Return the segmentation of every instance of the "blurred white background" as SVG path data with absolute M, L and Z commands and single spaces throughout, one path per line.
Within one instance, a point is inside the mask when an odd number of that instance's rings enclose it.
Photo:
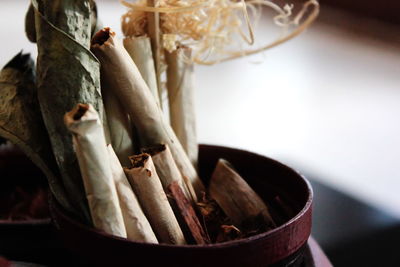
M 257 152 L 280 160 L 320 181 L 400 217 L 400 87 L 400 29 L 390 25 L 357 17 L 322 7 L 322 13 L 317 23 L 299 37 L 289 42 L 255 57 L 245 58 L 209 67 L 196 66 L 196 87 L 199 142 L 238 147 Z M 24 17 L 29 0 L 1 0 L 0 15 L 0 65 L 2 66 L 21 49 L 36 55 L 36 47 L 28 42 L 24 34 Z M 98 0 L 99 14 L 105 26 L 110 26 L 119 32 L 119 19 L 125 9 L 117 0 Z

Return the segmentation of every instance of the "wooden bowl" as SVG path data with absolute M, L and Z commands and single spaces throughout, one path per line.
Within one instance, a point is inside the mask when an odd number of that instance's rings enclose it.
M 270 206 L 272 214 L 280 226 L 273 230 L 244 239 L 209 245 L 187 245 L 183 246 L 160 244 L 151 244 L 129 241 L 125 239 L 111 236 L 81 224 L 68 215 L 55 203 L 51 207 L 51 211 L 54 217 L 56 227 L 60 236 L 64 243 L 78 258 L 83 259 L 90 265 L 125 266 L 169 266 L 180 267 L 199 266 L 203 267 L 224 266 L 256 267 L 260 266 L 302 266 L 302 252 L 310 235 L 311 229 L 312 200 L 313 194 L 309 183 L 297 172 L 283 164 L 269 158 L 246 151 L 230 148 L 206 145 L 201 145 L 199 155 L 199 166 L 200 174 L 206 185 L 218 158 L 224 158 L 230 161 L 251 186 Z

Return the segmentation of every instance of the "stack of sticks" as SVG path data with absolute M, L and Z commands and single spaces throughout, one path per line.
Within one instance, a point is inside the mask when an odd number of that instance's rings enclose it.
M 93 0 L 33 0 L 26 18 L 26 30 L 29 39 L 38 45 L 38 57 L 35 76 L 33 68 L 34 64 L 28 55 L 19 54 L 0 72 L 0 135 L 19 146 L 47 176 L 52 193 L 62 207 L 80 221 L 107 233 L 134 241 L 174 244 L 207 244 L 241 238 L 277 227 L 265 203 L 227 161 L 221 159 L 217 163 L 207 189 L 197 173 L 197 146 L 193 102 L 193 66 L 188 60 L 191 52 L 190 48 L 180 46 L 172 52 L 163 51 L 163 57 L 167 65 L 167 81 L 170 121 L 166 119 L 162 106 L 160 75 L 160 50 L 157 30 L 149 29 L 148 36 L 128 36 L 122 42 L 110 28 L 99 29 L 96 6 Z M 150 21 L 157 20 L 156 13 L 146 19 L 150 28 L 157 24 Z
M 104 128 L 95 109 L 90 104 L 79 104 L 65 115 L 65 124 L 72 134 L 74 147 L 79 163 L 93 221 L 95 227 L 111 234 L 137 241 L 155 242 L 174 244 L 206 244 L 217 241 L 223 241 L 241 237 L 249 233 L 256 233 L 276 227 L 265 204 L 240 176 L 235 172 L 228 162 L 220 159 L 212 177 L 208 194 L 204 197 L 206 191 L 193 166 L 169 125 L 165 120 L 156 98 L 147 85 L 137 67 L 122 43 L 109 28 L 104 28 L 93 37 L 91 49 L 100 61 L 102 78 L 107 82 L 107 87 L 103 86 L 103 90 L 109 90 L 106 95 L 120 105 L 114 106 L 113 113 L 118 107 L 122 112 L 117 116 L 124 116 L 134 125 L 140 141 L 148 146 L 142 146 L 140 153 L 131 152 L 131 157 L 120 158 L 127 153 L 115 153 L 113 147 L 107 144 Z M 108 111 L 107 98 L 104 98 L 109 126 L 114 118 Z M 123 131 L 109 127 L 111 136 L 117 136 Z M 126 129 L 131 129 L 128 124 L 119 124 Z M 130 162 L 122 168 L 121 162 Z M 233 229 L 236 234 L 229 233 Z

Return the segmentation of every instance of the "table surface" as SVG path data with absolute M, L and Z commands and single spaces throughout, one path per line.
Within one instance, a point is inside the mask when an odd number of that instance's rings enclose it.
M 306 259 L 306 261 L 308 265 L 306 266 L 321 267 L 331 267 L 333 266 L 320 247 L 316 241 L 311 237 L 308 242 L 308 245 L 311 256 L 310 258 Z
M 386 210 L 400 217 L 400 199 L 397 194 L 400 183 L 400 170 L 399 166 L 400 152 L 400 128 L 397 122 L 400 115 L 400 28 L 392 25 L 357 17 L 322 6 L 321 15 L 317 23 L 301 36 L 279 47 L 257 56 L 237 60 L 208 67 L 200 66 L 196 68 L 196 84 L 198 135 L 200 142 L 242 148 L 268 155 L 283 161 L 298 169 L 313 173 L 321 181 Z M 27 41 L 24 35 L 23 20 L 28 0 L 2 0 L 0 4 L 0 34 L 2 38 L 0 53 L 0 65 L 4 65 L 12 56 L 22 49 L 36 54 L 36 47 Z M 125 9 L 116 1 L 98 1 L 100 16 L 105 24 L 119 30 L 119 18 Z M 266 31 L 258 36 L 267 36 L 271 33 Z

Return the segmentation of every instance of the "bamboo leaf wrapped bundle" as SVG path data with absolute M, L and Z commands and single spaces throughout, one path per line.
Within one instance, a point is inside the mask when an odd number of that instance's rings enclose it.
M 103 113 L 103 107 L 100 90 L 99 63 L 89 49 L 92 26 L 91 6 L 92 0 L 32 0 L 35 13 L 36 38 L 38 49 L 37 69 L 38 85 L 38 96 L 45 124 L 49 134 L 55 157 L 57 161 L 66 190 L 72 201 L 74 206 L 79 207 L 79 211 L 85 221 L 90 223 L 90 217 L 76 156 L 73 150 L 70 134 L 63 123 L 63 115 L 77 103 L 85 103 L 92 104 L 99 113 L 101 119 L 104 120 Z

